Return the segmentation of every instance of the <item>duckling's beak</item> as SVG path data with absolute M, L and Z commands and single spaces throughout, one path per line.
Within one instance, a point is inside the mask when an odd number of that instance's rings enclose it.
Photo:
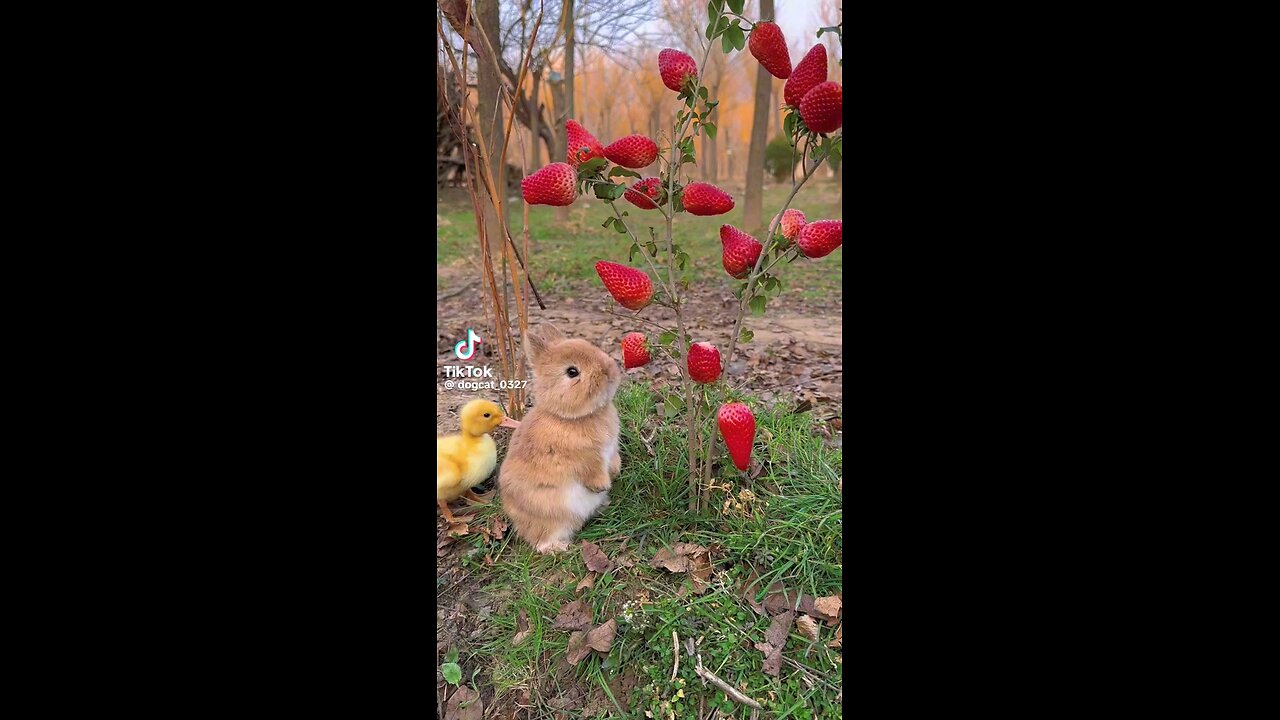
M 499 423 L 499 427 L 517 428 L 521 425 L 520 421 L 515 420 L 507 416 L 504 420 Z

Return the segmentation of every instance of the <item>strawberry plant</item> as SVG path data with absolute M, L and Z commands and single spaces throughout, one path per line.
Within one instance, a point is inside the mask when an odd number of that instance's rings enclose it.
M 655 339 L 633 331 L 623 339 L 624 367 L 641 367 L 661 354 L 681 368 L 681 392 L 666 393 L 662 401 L 668 415 L 684 412 L 688 433 L 689 508 L 695 510 L 709 501 L 710 475 L 721 437 L 736 469 L 749 473 L 755 433 L 754 414 L 725 376 L 739 343 L 752 342 L 752 332 L 743 327 L 748 310 L 758 317 L 783 288 L 778 266 L 805 257 L 814 261 L 835 251 L 842 243 L 842 220 L 810 219 L 789 205 L 823 162 L 840 158 L 842 135 L 831 135 L 843 125 L 842 86 L 827 80 L 827 49 L 819 42 L 793 67 L 782 29 L 770 19 L 750 20 L 742 15 L 745 0 L 708 0 L 707 45 L 700 64 L 685 51 L 667 47 L 658 53 L 655 64 L 662 81 L 683 102 L 666 137 L 625 136 L 604 146 L 574 119 L 566 122 L 568 145 L 566 161 L 553 163 L 524 178 L 521 188 L 528 204 L 564 205 L 589 192 L 614 212 L 603 225 L 631 239 L 626 265 L 604 259 L 595 265 L 602 283 L 619 305 L 635 313 L 623 315 L 662 331 Z M 724 353 L 714 343 L 688 333 L 689 280 L 679 279 L 691 258 L 673 240 L 673 224 L 680 213 L 716 217 L 735 209 L 734 197 L 709 182 L 688 182 L 682 168 L 697 161 L 693 139 L 703 133 L 714 139 L 718 127 L 707 120 L 718 103 L 700 81 L 699 68 L 704 67 L 718 40 L 723 53 L 750 47 L 750 54 L 773 76 L 786 80 L 783 130 L 792 156 L 792 190 L 760 239 L 727 223 L 720 228 L 724 272 L 735 279 L 736 317 Z M 637 219 L 616 204 L 622 198 L 640 212 L 659 212 L 663 227 L 648 226 L 647 238 L 638 233 Z M 641 314 L 652 304 L 672 309 L 676 326 L 670 329 Z M 642 177 L 637 171 L 656 161 L 660 164 L 658 176 Z M 633 267 L 638 256 L 647 270 Z

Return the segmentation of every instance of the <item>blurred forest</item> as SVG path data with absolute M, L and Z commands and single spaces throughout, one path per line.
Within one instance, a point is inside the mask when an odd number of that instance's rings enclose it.
M 454 57 L 469 53 L 466 65 L 467 104 L 472 108 L 472 123 L 508 122 L 482 90 L 512 98 L 516 122 L 507 151 L 507 167 L 495 172 L 509 188 L 518 186 L 519 178 L 552 161 L 565 161 L 564 120 L 574 118 L 604 144 L 633 133 L 642 133 L 667 146 L 677 105 L 676 94 L 664 87 L 657 71 L 657 54 L 663 47 L 674 47 L 701 59 L 705 46 L 706 0 L 471 0 L 471 17 L 467 17 L 467 0 L 439 0 L 438 9 L 437 64 L 437 186 L 456 185 L 462 180 L 460 139 L 445 118 L 446 102 L 455 107 L 460 100 L 456 75 L 441 41 L 451 43 Z M 749 225 L 756 225 L 748 179 L 761 183 L 768 177 L 785 177 L 791 170 L 774 157 L 751 163 L 759 169 L 748 178 L 748 151 L 756 121 L 764 123 L 760 147 L 781 137 L 783 81 L 767 75 L 746 49 L 724 55 L 717 46 L 700 73 L 713 98 L 721 101 L 712 120 L 720 129 L 715 138 L 700 136 L 696 167 L 688 167 L 690 178 L 716 182 L 732 192 L 747 192 Z M 839 0 L 749 0 L 744 15 L 753 19 L 775 19 L 784 30 L 794 66 L 815 43 L 828 46 L 828 79 L 842 82 L 841 45 L 832 32 L 817 38 L 817 29 L 842 22 Z M 463 42 L 458 30 L 469 19 L 469 27 L 478 25 L 495 48 L 500 77 Z M 517 95 L 514 88 L 527 56 L 529 69 Z M 486 128 L 486 137 L 502 142 L 502 127 L 495 134 Z M 765 111 L 756 116 L 758 97 L 764 97 Z M 657 174 L 657 163 L 640 173 Z

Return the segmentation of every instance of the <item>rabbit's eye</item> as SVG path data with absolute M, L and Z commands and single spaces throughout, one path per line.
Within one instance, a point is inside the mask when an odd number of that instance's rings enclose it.
M 491 413 L 484 413 L 483 416 L 485 418 L 489 418 L 491 417 Z
M 573 378 L 577 377 L 579 375 L 579 371 L 576 367 L 570 366 L 566 371 L 568 377 Z

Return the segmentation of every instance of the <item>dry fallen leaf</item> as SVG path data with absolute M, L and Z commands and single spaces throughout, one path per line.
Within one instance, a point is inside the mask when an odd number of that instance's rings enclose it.
M 689 572 L 695 592 L 700 593 L 707 591 L 712 571 L 709 549 L 692 543 L 676 543 L 670 547 L 659 550 L 648 564 L 656 568 L 660 567 L 672 572 Z
M 795 618 L 795 612 L 787 611 L 774 617 L 768 630 L 766 632 L 765 641 L 778 648 L 785 646 L 786 640 L 789 634 Z
M 483 560 L 484 566 L 491 566 L 494 564 L 494 560 L 490 554 L 486 554 Z
M 789 610 L 774 617 L 772 622 L 766 633 L 765 642 L 755 644 L 756 648 L 765 654 L 765 660 L 762 668 L 763 672 L 774 677 L 779 676 L 782 659 L 782 652 L 795 617 L 794 613 Z
M 817 598 L 814 602 L 814 606 L 817 611 L 833 620 L 839 616 L 842 604 L 842 600 L 840 596 L 827 596 Z
M 782 653 L 780 648 L 776 648 L 768 643 L 756 643 L 754 647 L 765 655 L 765 659 L 762 669 L 765 673 L 775 677 L 779 675 L 782 657 Z
M 467 685 L 460 685 L 450 698 L 445 709 L 445 720 L 482 720 L 484 713 L 484 706 L 479 694 Z M 468 702 L 472 703 L 464 707 L 460 706 Z
M 587 643 L 594 649 L 603 653 L 609 653 L 616 635 L 617 629 L 616 619 L 610 619 L 608 622 L 590 631 L 587 635 Z
M 566 658 L 570 665 L 575 666 L 592 651 L 587 642 L 587 633 L 583 631 L 573 631 L 569 638 Z
M 835 638 L 831 641 L 826 644 L 829 647 L 837 648 L 842 647 L 842 623 L 836 630 Z
M 595 573 L 589 571 L 577 585 L 575 588 L 575 592 L 579 592 L 585 589 L 589 589 L 595 586 Z
M 599 547 L 593 543 L 583 541 L 581 544 L 583 558 L 588 569 L 595 572 L 605 573 L 612 569 L 613 565 Z
M 809 615 L 801 615 L 796 622 L 799 630 L 801 634 L 813 641 L 819 640 L 819 629 L 817 624 Z
M 592 613 L 591 608 L 587 606 L 585 600 L 578 599 L 563 606 L 552 627 L 555 630 L 583 630 L 590 627 Z
M 455 536 L 464 536 L 470 534 L 470 526 L 465 522 L 456 522 L 454 523 L 450 523 L 448 529 L 448 534 Z
M 518 646 L 531 634 L 531 630 L 527 610 L 522 608 L 519 613 L 517 625 L 517 631 L 512 640 L 512 646 Z
M 492 517 L 490 524 L 490 533 L 495 540 L 501 540 L 509 526 L 506 520 L 501 515 L 496 515 Z

